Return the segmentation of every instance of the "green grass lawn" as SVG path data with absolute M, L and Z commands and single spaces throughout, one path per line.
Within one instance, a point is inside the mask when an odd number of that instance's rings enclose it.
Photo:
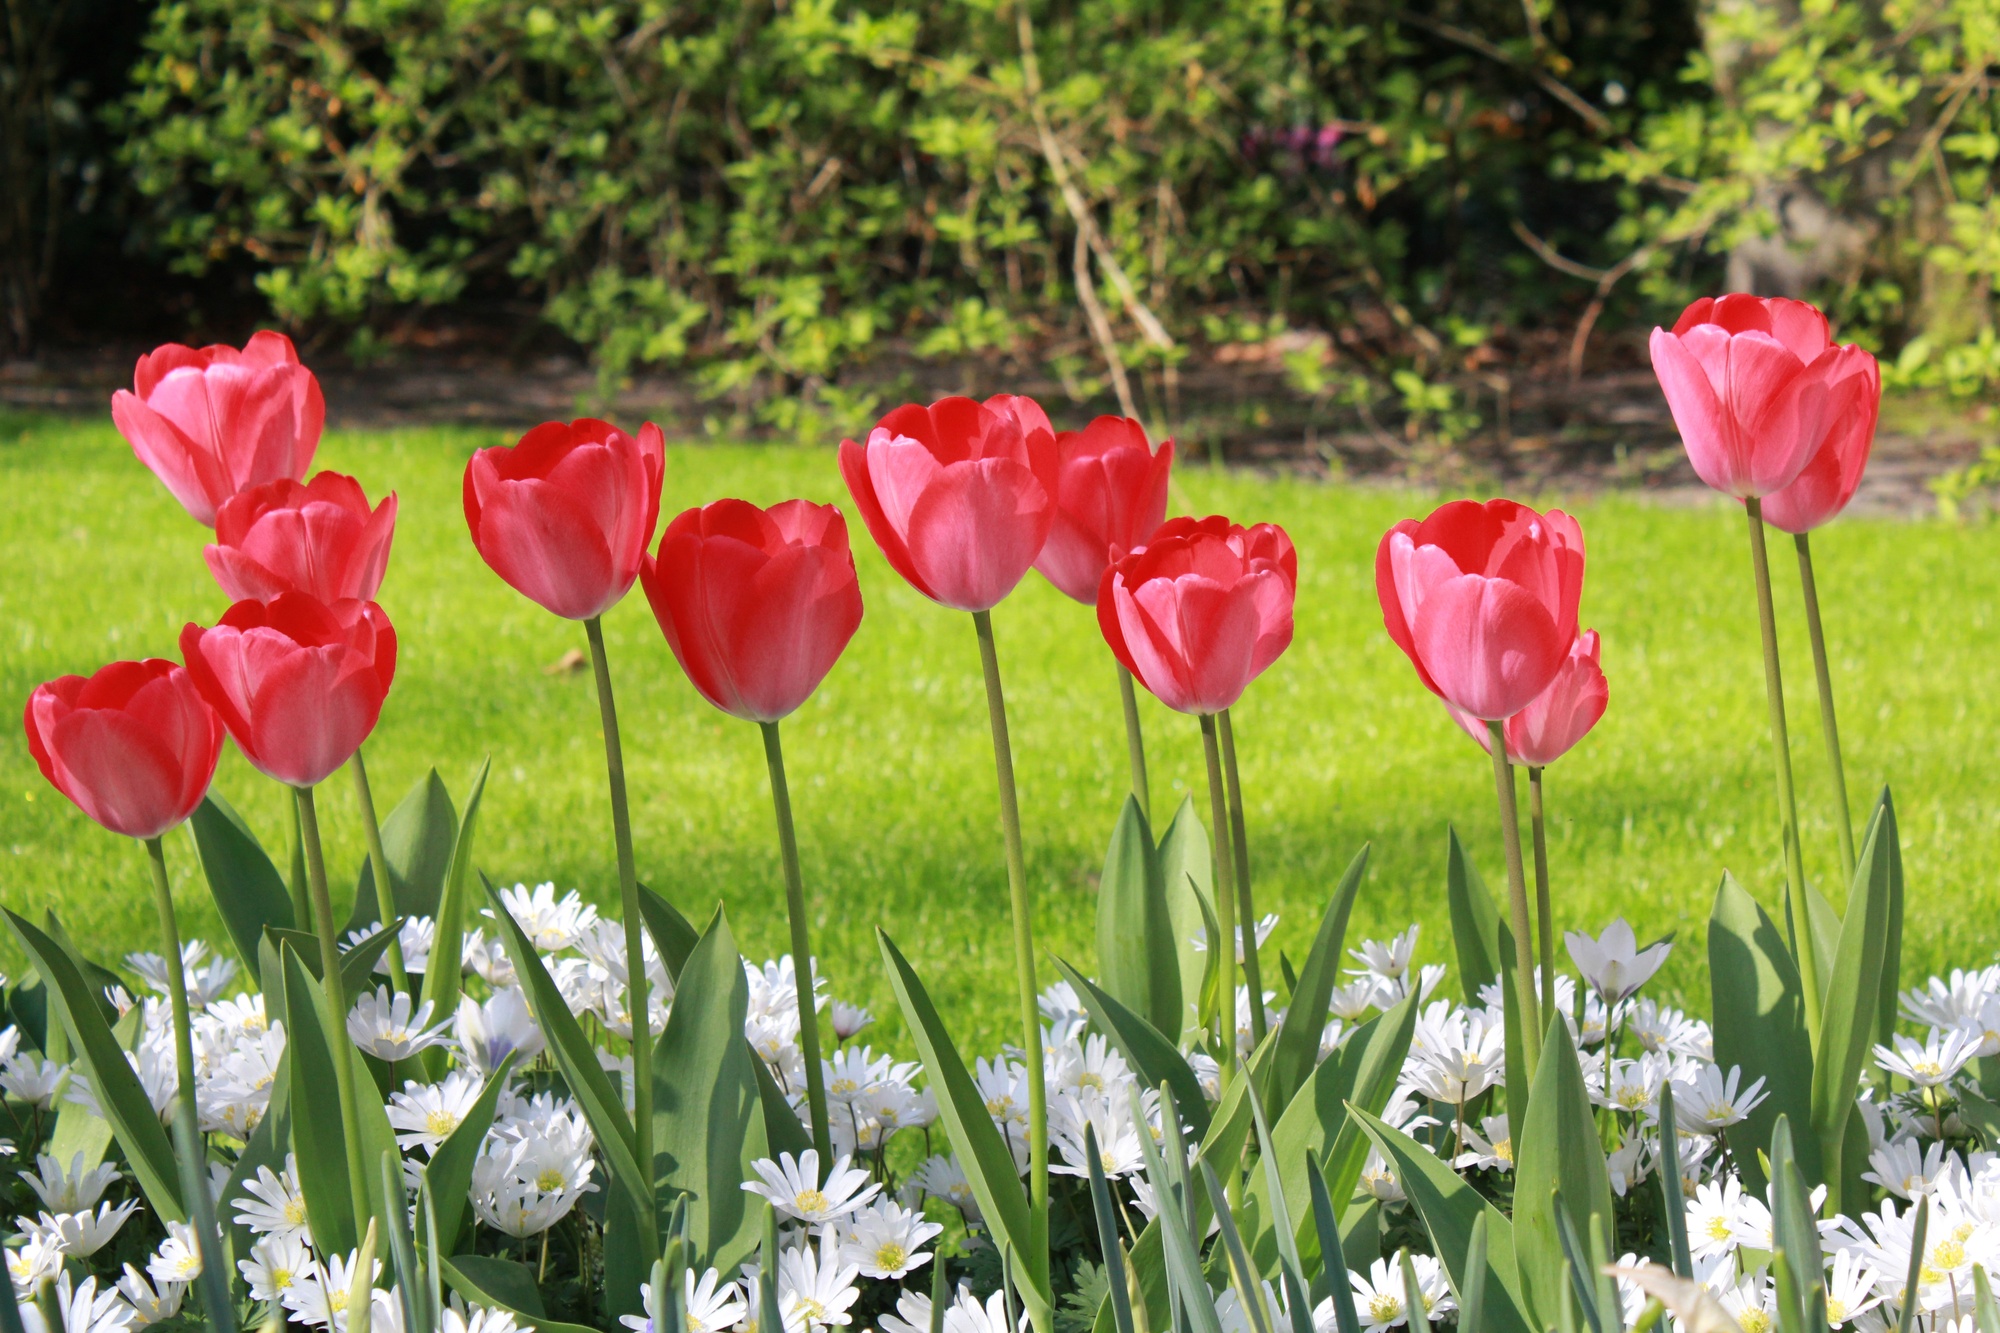
M 1612 705 L 1596 732 L 1549 774 L 1554 895 L 1560 925 L 1595 929 L 1622 912 L 1643 937 L 1678 931 L 1664 986 L 1707 1011 L 1703 921 L 1724 868 L 1775 907 L 1779 846 L 1743 519 L 1731 505 L 1673 511 L 1618 497 L 1578 505 L 1590 548 L 1583 623 L 1601 630 Z M 1354 920 L 1357 936 L 1423 923 L 1420 960 L 1449 960 L 1443 881 L 1446 824 L 1457 823 L 1497 892 L 1503 882 L 1489 761 L 1446 717 L 1380 628 L 1371 559 L 1383 528 L 1434 503 L 1432 495 L 1188 471 L 1178 479 L 1173 508 L 1283 523 L 1299 545 L 1301 571 L 1295 644 L 1236 710 L 1259 908 L 1283 913 L 1275 942 L 1298 959 L 1337 875 L 1364 840 L 1375 852 Z M 1006 895 L 984 703 L 970 618 L 929 604 L 894 576 L 854 521 L 867 615 L 843 662 L 785 731 L 817 947 L 836 991 L 894 1019 L 871 931 L 891 930 L 967 1037 L 984 1050 L 1006 1035 L 1012 982 Z M 617 894 L 596 709 L 588 674 L 549 671 L 584 635 L 513 593 L 482 565 L 465 534 L 458 484 L 469 451 L 500 438 L 474 429 L 329 434 L 318 461 L 402 497 L 395 553 L 381 599 L 401 637 L 400 671 L 368 758 L 385 809 L 434 764 L 460 797 L 482 756 L 494 760 L 476 860 L 498 882 L 552 880 L 609 906 Z M 1909 874 L 1905 976 L 1994 957 L 2000 847 L 1992 578 L 2000 528 L 1852 520 L 1822 534 L 1817 548 L 1858 821 L 1880 783 L 1895 783 Z M 13 717 L 35 682 L 121 657 L 175 656 L 180 625 L 224 609 L 200 556 L 204 537 L 104 423 L 0 419 L 0 697 Z M 784 948 L 783 893 L 756 728 L 716 713 L 687 685 L 637 591 L 606 619 L 632 790 L 640 875 L 698 918 L 720 900 L 753 957 Z M 1009 698 L 1040 944 L 1089 967 L 1093 955 L 1094 879 L 1127 777 L 1113 666 L 1090 613 L 1033 576 L 994 615 Z M 142 853 L 91 824 L 40 779 L 16 722 L 0 730 L 0 901 L 20 912 L 56 906 L 83 947 L 104 959 L 156 939 Z M 718 497 L 845 499 L 831 448 L 671 447 L 662 514 Z M 1837 857 L 1789 545 L 1775 548 L 1809 872 L 1827 878 Z M 1205 801 L 1196 723 L 1145 703 L 1158 818 L 1191 789 Z M 284 847 L 284 794 L 227 749 L 216 784 L 276 849 Z M 338 880 L 350 885 L 363 853 L 349 782 L 339 777 L 320 802 Z M 184 834 L 168 849 L 187 930 L 223 939 Z

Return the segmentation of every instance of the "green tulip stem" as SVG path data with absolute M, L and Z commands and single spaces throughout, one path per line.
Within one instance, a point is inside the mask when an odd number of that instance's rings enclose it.
M 1204 743 L 1214 848 L 1212 859 L 1216 921 L 1218 928 L 1217 954 L 1216 1023 L 1217 1058 L 1221 1068 L 1220 1077 L 1225 1088 L 1235 1062 L 1236 1040 L 1235 920 L 1236 914 L 1232 851 L 1217 723 L 1214 715 L 1200 715 L 1200 724 Z
M 800 1028 L 800 1042 L 813 1140 L 818 1153 L 820 1178 L 823 1184 L 834 1160 L 821 1056 L 820 1037 L 813 990 L 812 968 L 805 897 L 778 721 L 760 722 L 769 774 L 784 875 Z
M 301 930 L 310 930 L 311 910 L 304 859 L 303 842 L 296 802 L 291 804 L 291 841 L 288 865 L 288 886 L 293 908 L 295 927 Z
M 1143 738 L 1134 679 L 1130 671 L 1121 664 L 1117 668 L 1121 694 L 1127 741 L 1133 795 L 1149 822 L 1151 817 L 1149 786 Z
M 1539 952 L 1543 960 L 1541 1003 L 1545 1014 L 1556 1010 L 1553 921 L 1544 815 L 1543 766 L 1529 765 L 1528 769 L 1530 812 L 1535 878 Z
M 350 761 L 374 885 L 380 924 L 387 930 L 398 917 L 390 873 L 361 749 L 357 748 Z M 412 994 L 398 931 L 391 936 L 386 953 L 392 983 L 397 993 Z
M 626 946 L 628 1009 L 631 1015 L 634 1098 L 634 1154 L 643 1172 L 654 1170 L 652 1044 L 648 976 L 645 966 L 641 915 L 621 742 L 611 680 L 600 618 L 592 617 L 584 621 L 591 651 L 603 733 Z
M 1038 1005 L 1030 886 L 1027 879 L 1007 717 L 990 611 L 972 612 L 979 645 L 988 704 L 1010 895 L 1028 1094 L 1031 1206 L 1030 1243 L 1038 1254 L 1046 1253 L 1049 1221 L 1048 1142 L 1045 1075 Z
M 1836 823 L 1846 883 L 1851 881 L 1855 872 L 1856 852 L 1827 651 L 1808 534 L 1800 533 L 1794 537 L 1803 593 L 1803 600 L 1817 683 L 1823 736 L 1839 818 Z
M 175 1043 L 177 1086 L 174 1113 L 176 1137 L 183 1141 L 183 1177 L 181 1184 L 201 1255 L 204 1273 L 222 1272 L 225 1261 L 213 1220 L 213 1207 L 203 1210 L 197 1195 L 209 1187 L 205 1176 L 189 1180 L 186 1164 L 199 1161 L 203 1155 L 196 1100 L 196 1088 L 188 991 L 179 932 L 161 837 L 143 839 L 151 868 L 170 992 L 170 1003 Z M 203 1300 L 209 1309 L 211 1326 L 221 1328 L 232 1325 L 234 1313 L 227 1305 L 227 1286 L 208 1281 L 203 1283 Z M 214 1302 L 221 1292 L 221 1308 Z
M 320 942 L 322 985 L 338 1033 L 331 1035 L 352 1206 L 356 1220 L 373 1217 L 365 1185 L 368 1179 L 365 1153 L 361 1140 L 351 1042 L 345 1032 L 348 1007 L 312 787 L 294 787 L 313 910 L 313 926 Z
M 1254 908 L 1243 802 L 1230 710 L 1225 709 L 1217 715 L 1220 746 L 1225 773 L 1236 894 L 1241 925 L 1244 975 L 1251 996 L 1250 1011 L 1253 1045 L 1262 1042 L 1267 1032 L 1256 933 L 1258 918 Z
M 1786 919 L 1798 963 L 1808 1035 L 1815 1044 L 1818 1039 L 1821 1006 L 1819 973 L 1805 890 L 1794 783 L 1789 747 L 1770 572 L 1760 500 L 1752 496 L 1745 500 L 1762 644 L 1786 878 Z
M 1527 1078 L 1532 1081 L 1539 1059 L 1543 1028 L 1535 984 L 1535 960 L 1521 842 L 1519 814 L 1512 767 L 1507 754 L 1503 723 L 1489 720 L 1490 745 L 1500 817 L 1507 862 L 1510 909 L 1510 927 L 1515 946 L 1515 994 L 1522 1014 L 1521 1037 Z M 1544 959 L 1545 971 L 1553 972 L 1553 959 Z

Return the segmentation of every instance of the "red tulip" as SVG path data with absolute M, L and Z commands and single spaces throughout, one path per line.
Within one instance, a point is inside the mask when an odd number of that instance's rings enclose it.
M 1847 398 L 1833 393 L 1832 384 L 1861 372 L 1854 363 L 1868 355 L 1857 347 L 1831 345 L 1825 317 L 1809 303 L 1734 294 L 1691 303 L 1670 332 L 1656 328 L 1651 335 L 1651 358 L 1694 470 L 1710 487 L 1739 498 L 1764 497 L 1789 485 L 1812 459 Z
M 463 484 L 463 505 L 474 544 L 490 567 L 512 587 L 556 615 L 575 620 L 595 618 L 617 603 L 634 583 L 657 523 L 664 458 L 664 439 L 659 427 L 647 422 L 635 438 L 600 420 L 581 419 L 570 423 L 548 422 L 529 431 L 516 445 L 479 449 L 468 463 Z
M 192 681 L 254 768 L 295 788 L 315 785 L 347 762 L 374 728 L 394 675 L 397 641 L 387 617 L 375 603 L 348 599 L 330 605 L 300 593 L 285 593 L 269 602 L 238 601 L 212 629 L 189 623 L 181 633 L 180 644 Z
M 1516 764 L 1544 768 L 1570 750 L 1595 726 L 1608 705 L 1608 686 L 1601 669 L 1599 636 L 1593 629 L 1579 633 L 1553 682 L 1520 712 L 1505 721 L 1504 732 L 1509 759 Z M 1447 704 L 1447 708 L 1462 727 L 1490 753 L 1490 730 L 1487 723 Z
M 291 341 L 282 334 L 265 330 L 254 335 L 241 351 L 222 344 L 197 349 L 177 344 L 163 345 L 137 361 L 133 391 L 117 391 L 111 400 L 114 421 L 139 458 L 198 522 L 213 526 L 220 506 L 239 491 L 275 480 L 300 480 L 310 466 L 324 423 L 324 402 L 316 377 L 300 363 Z
M 342 474 L 322 471 L 304 485 L 286 478 L 241 492 L 224 503 L 216 515 L 216 541 L 203 552 L 212 574 L 230 599 L 267 601 L 292 590 L 325 602 L 374 598 L 385 575 L 398 504 L 392 492 L 372 512 L 359 482 Z
M 801 706 L 831 669 L 861 621 L 862 601 L 843 517 L 835 507 L 792 499 L 765 510 L 742 500 L 726 499 L 681 513 L 664 530 L 657 557 L 642 564 L 640 579 L 661 628 L 690 681 L 711 704 L 735 717 L 775 723 Z
M 960 397 L 942 399 L 928 407 L 910 403 L 891 412 L 870 432 L 866 445 L 842 441 L 840 468 L 866 525 L 892 567 L 920 592 L 944 606 L 975 612 L 991 609 L 1016 586 L 1041 553 L 1054 520 L 1058 470 L 1055 438 L 1038 406 L 1028 399 L 1003 396 L 984 404 Z
M 113 832 L 141 839 L 153 838 L 184 821 L 201 802 L 211 783 L 224 733 L 220 721 L 197 692 L 188 672 L 168 660 L 112 662 L 89 677 L 65 676 L 36 687 L 27 702 L 24 720 L 30 749 L 45 778 L 92 819 Z
M 1413 662 L 1424 685 L 1449 703 L 1481 720 L 1504 720 L 1523 710 L 1554 681 L 1575 638 L 1584 567 L 1584 542 L 1577 521 L 1557 509 L 1544 515 L 1508 499 L 1485 502 L 1457 501 L 1442 506 L 1425 519 L 1400 521 L 1383 536 L 1376 559 L 1376 587 L 1388 633 Z
M 1826 416 L 1828 427 L 1822 443 L 1793 482 L 1763 498 L 1762 517 L 1781 529 L 1796 534 L 1808 532 L 1838 516 L 1855 495 L 1868 462 L 1878 418 L 1881 398 L 1880 370 L 1875 358 L 1857 347 L 1844 348 L 1828 376 L 1830 388 Z
M 1100 630 L 1119 661 L 1165 705 L 1185 713 L 1210 716 L 1234 705 L 1251 682 L 1285 651 L 1292 639 L 1297 568 L 1295 551 L 1281 528 L 1264 523 L 1245 530 L 1218 516 L 1200 520 L 1176 519 L 1163 526 L 1146 544 L 1106 568 L 1096 603 Z
M 1059 590 L 1080 603 L 1094 604 L 1105 567 L 1146 542 L 1164 519 L 1174 446 L 1170 439 L 1154 453 L 1139 422 L 1109 415 L 1096 418 L 1084 430 L 1056 435 L 1059 466 L 1056 515 L 1050 534 L 1034 566 Z

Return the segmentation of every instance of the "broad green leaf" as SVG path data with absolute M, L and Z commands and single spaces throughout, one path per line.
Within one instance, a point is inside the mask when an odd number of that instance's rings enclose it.
M 291 1082 L 289 1095 L 292 1147 L 314 1241 L 326 1253 L 344 1253 L 356 1247 L 360 1231 L 350 1184 L 334 1053 L 328 1041 L 323 988 L 309 975 L 297 950 L 287 945 L 281 951 L 286 980 L 286 1062 Z
M 1531 1333 L 1538 1327 L 1528 1319 L 1517 1265 L 1515 1231 L 1508 1218 L 1449 1167 L 1407 1135 L 1364 1111 L 1355 1111 L 1356 1118 L 1391 1166 L 1410 1204 L 1425 1227 L 1455 1290 L 1466 1291 L 1469 1275 L 1466 1266 L 1475 1222 L 1483 1216 L 1486 1223 L 1485 1301 L 1482 1323 L 1485 1333 Z
M 84 980 L 107 1025 L 115 1026 L 119 1020 L 118 1011 L 109 998 L 112 987 L 125 987 L 125 978 L 88 958 L 66 930 L 54 908 L 45 911 L 43 928 L 56 945 L 65 952 L 80 977 Z
M 1613 1216 L 1610 1182 L 1592 1108 L 1566 1021 L 1559 1013 L 1550 1023 L 1523 1126 L 1510 1132 L 1515 1151 L 1513 1227 L 1521 1278 L 1529 1306 L 1549 1323 L 1560 1303 L 1564 1254 L 1554 1197 L 1558 1191 L 1576 1217 Z
M 440 1320 L 424 1306 L 423 1270 L 417 1258 L 416 1242 L 412 1231 L 409 1210 L 399 1207 L 388 1210 L 387 1238 L 390 1257 L 389 1274 L 393 1278 L 405 1330 L 434 1328 Z M 377 1170 L 383 1195 L 403 1195 L 402 1159 L 396 1152 L 388 1152 L 377 1161 Z
M 241 961 L 248 967 L 258 960 L 258 944 L 266 927 L 291 928 L 297 927 L 290 895 L 277 870 L 240 815 L 222 797 L 211 791 L 187 822 L 199 862 L 220 915 Z
M 1061 958 L 1054 963 L 1079 994 L 1095 1025 L 1108 1037 L 1132 1067 L 1142 1084 L 1154 1088 L 1164 1081 L 1171 1086 L 1184 1115 L 1198 1137 L 1207 1132 L 1209 1113 L 1198 1078 L 1173 1043 L 1151 1024 L 1089 980 Z
M 1038 1328 L 1047 1326 L 1052 1314 L 1053 1300 L 1045 1239 L 1037 1235 L 1012 1152 L 991 1120 L 976 1087 L 919 977 L 884 930 L 876 930 L 891 984 L 927 1072 L 939 1109 L 939 1117 L 997 1244 L 1012 1248 L 1021 1260 L 1021 1289 Z
M 1775 1127 L 1770 1149 L 1774 1259 L 1782 1258 L 1800 1281 L 1779 1293 L 1781 1318 L 1807 1333 L 1827 1333 L 1823 1288 L 1818 1279 L 1824 1268 L 1815 1210 L 1797 1163 L 1789 1121 L 1781 1116 Z
M 22 947 L 41 974 L 52 1008 L 66 1031 L 73 1053 L 89 1077 L 92 1093 L 107 1121 L 150 1208 L 165 1221 L 187 1221 L 178 1184 L 178 1168 L 171 1142 L 127 1058 L 105 1022 L 97 993 L 84 979 L 73 958 L 53 938 L 10 910 L 5 913 Z
M 475 775 L 452 847 L 449 865 L 435 915 L 435 932 L 431 957 L 442 961 L 462 958 L 473 845 L 484 788 L 492 764 L 489 756 Z M 422 998 L 432 1003 L 434 1015 L 440 1020 L 449 1019 L 456 1011 L 462 990 L 462 967 L 447 965 L 427 968 L 421 990 Z M 445 1058 L 441 1047 L 424 1054 L 425 1067 L 430 1077 L 439 1079 L 445 1071 Z
M 1658 1121 L 1660 1127 L 1659 1172 L 1668 1237 L 1669 1260 L 1676 1275 L 1685 1280 L 1692 1280 L 1693 1272 L 1686 1226 L 1685 1207 L 1679 1146 L 1672 1091 L 1673 1080 L 1669 1078 L 1661 1081 Z
M 1119 1238 L 1116 1208 L 1103 1169 L 1101 1152 L 1092 1125 L 1085 1123 L 1084 1144 L 1092 1202 L 1092 1213 L 1100 1249 L 1107 1271 L 1107 1291 L 1105 1302 L 1111 1308 L 1115 1333 L 1136 1333 L 1125 1271 L 1125 1252 Z M 932 1333 L 942 1333 L 944 1264 L 938 1262 L 934 1276 Z
M 1809 879 L 1804 885 L 1807 915 L 1813 926 L 1813 940 L 1822 975 L 1821 986 L 1823 1004 L 1826 991 L 1831 984 L 1834 960 L 1838 953 L 1842 929 L 1841 915 Z
M 588 1327 L 551 1319 L 541 1313 L 542 1305 L 531 1271 L 526 1265 L 492 1256 L 461 1255 L 441 1261 L 444 1277 L 452 1290 L 469 1303 L 507 1312 L 515 1316 L 516 1327 L 527 1333 L 593 1333 Z M 509 1302 L 508 1295 L 526 1303 L 520 1306 Z
M 1180 974 L 1160 862 L 1148 823 L 1135 798 L 1127 794 L 1109 843 L 1099 887 L 1097 919 L 1098 974 L 1103 990 L 1162 1031 L 1179 1032 L 1181 1011 Z
M 455 1253 L 467 1205 L 474 1164 L 491 1126 L 499 1098 L 519 1054 L 511 1051 L 489 1077 L 482 1091 L 453 1132 L 437 1147 L 423 1168 L 423 1178 L 429 1185 L 433 1203 L 434 1230 L 429 1244 L 440 1253 Z
M 1877 1044 L 1889 1045 L 1899 1011 L 1900 962 L 1904 923 L 1904 873 L 1899 847 L 1891 858 L 1889 916 L 1884 945 L 1875 1040 Z M 1890 803 L 1889 790 L 1885 785 L 1879 801 L 1883 806 Z
M 1360 1326 L 1354 1305 L 1352 1287 L 1347 1277 L 1350 1265 L 1338 1219 L 1339 1215 L 1326 1184 L 1322 1167 L 1318 1161 L 1308 1160 L 1307 1167 L 1314 1223 L 1321 1256 L 1319 1275 L 1312 1294 L 1332 1304 L 1336 1333 L 1360 1333 Z M 1369 1264 L 1362 1264 L 1362 1271 L 1366 1271 Z
M 1830 960 L 1829 977 L 1813 1065 L 1812 1118 L 1808 1131 L 1818 1141 L 1823 1179 L 1834 1188 L 1834 1212 L 1845 1207 L 1844 1142 L 1861 1075 L 1873 1046 L 1879 1005 L 1880 982 L 1891 907 L 1891 865 L 1899 856 L 1897 823 L 1893 806 L 1885 794 L 1863 839 L 1836 954 L 1821 956 Z
M 1168 908 L 1174 955 L 1179 970 L 1179 991 L 1183 1007 L 1177 1023 L 1160 1029 L 1177 1039 L 1194 1023 L 1216 955 L 1212 948 L 1197 946 L 1196 941 L 1206 941 L 1204 903 L 1212 912 L 1213 876 L 1210 839 L 1190 796 L 1184 797 L 1158 846 L 1158 859 Z
M 390 931 L 376 928 L 364 939 L 342 952 L 340 968 L 343 985 L 348 995 L 357 996 L 387 982 L 387 977 L 377 977 L 373 969 L 394 937 L 392 930 L 400 930 L 402 918 L 398 918 Z M 266 934 L 278 948 L 289 946 L 297 953 L 309 976 L 315 981 L 322 980 L 321 945 L 318 936 L 306 932 L 270 927 Z
M 433 767 L 379 824 L 396 913 L 405 917 L 436 916 L 444 885 L 451 868 L 460 820 L 444 783 Z M 365 929 L 381 917 L 371 860 L 364 858 L 359 874 L 355 902 L 345 930 Z
M 1502 960 L 1511 957 L 1511 936 L 1454 828 L 1448 830 L 1447 895 L 1461 987 L 1465 1004 L 1477 1006 L 1479 989 L 1501 980 Z
M 1709 926 L 1708 955 L 1712 1003 L 1715 1063 L 1724 1071 L 1740 1065 L 1743 1089 L 1762 1076 L 1766 1097 L 1732 1137 L 1751 1144 L 1767 1144 L 1778 1116 L 1784 1114 L 1795 1124 L 1812 1124 L 1813 1059 L 1803 1017 L 1803 993 L 1785 937 L 1759 905 L 1726 873 L 1719 887 Z M 1821 1180 L 1818 1141 L 1809 1135 L 1796 1144 L 1802 1173 L 1813 1183 Z M 1763 1169 L 1752 1151 L 1735 1155 L 1747 1189 L 1762 1194 L 1765 1183 Z
M 1518 986 L 1514 982 L 1515 966 L 1511 930 L 1503 924 L 1501 938 L 1505 947 L 1500 956 L 1500 986 L 1503 1021 L 1503 1053 L 1505 1073 L 1501 1094 L 1512 1135 L 1518 1132 L 1513 1128 L 1525 1124 L 1531 1081 L 1527 1075 L 1522 1009 Z
M 1278 1241 L 1281 1285 L 1292 1333 L 1316 1333 L 1302 1258 L 1292 1217 L 1285 1205 L 1283 1186 L 1278 1174 L 1278 1157 L 1266 1118 L 1253 1100 L 1252 1109 L 1263 1179 L 1269 1195 L 1272 1212 L 1270 1229 Z M 1308 1174 L 1318 1174 L 1309 1156 L 1306 1165 Z
M 1168 1165 L 1150 1134 L 1140 1134 L 1139 1139 L 1149 1181 L 1160 1206 L 1157 1217 L 1168 1290 L 1180 1308 L 1192 1333 L 1222 1333 L 1202 1267 L 1196 1235 L 1202 1233 L 1189 1226 L 1189 1211 L 1200 1216 L 1184 1169 L 1177 1172 Z M 1168 1159 L 1179 1165 L 1175 1145 L 1168 1144 Z M 1137 1114 L 1138 1088 L 1130 1090 Z
M 1370 849 L 1365 843 L 1350 863 L 1327 906 L 1313 944 L 1291 992 L 1289 1006 L 1281 1025 L 1272 1068 L 1272 1105 L 1286 1108 L 1318 1063 L 1319 1048 L 1333 990 L 1338 982 L 1345 932 L 1357 892 L 1367 869 Z
M 1976 1323 L 1979 1333 L 2000 1333 L 2000 1305 L 1996 1303 L 1983 1265 L 1974 1265 L 1973 1272 Z

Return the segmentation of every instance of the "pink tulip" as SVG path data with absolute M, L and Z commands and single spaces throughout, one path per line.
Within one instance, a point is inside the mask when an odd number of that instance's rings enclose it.
M 636 579 L 658 520 L 665 442 L 658 426 L 647 422 L 634 438 L 602 420 L 580 419 L 570 423 L 547 422 L 531 430 L 514 446 L 497 446 L 476 451 L 463 474 L 462 500 L 469 531 L 482 558 L 510 586 L 557 616 L 584 621 L 602 614 L 622 599 Z
M 1100 629 L 1119 662 L 1165 705 L 1187 714 L 1211 715 L 1233 706 L 1250 684 L 1282 654 L 1292 640 L 1297 557 L 1283 529 L 1265 523 L 1245 530 L 1218 516 L 1200 520 L 1181 518 L 1164 525 L 1145 545 L 1106 568 L 1100 584 L 1097 606 Z
M 65 676 L 37 686 L 28 700 L 24 719 L 30 751 L 45 778 L 97 823 L 114 832 L 141 839 L 156 837 L 187 819 L 207 793 L 218 759 L 224 729 L 183 668 L 167 660 L 112 662 L 89 677 Z
M 1579 633 L 1553 682 L 1526 707 L 1503 724 L 1509 760 L 1519 765 L 1544 768 L 1566 753 L 1591 730 L 1604 713 L 1608 703 L 1608 686 L 1601 669 L 1599 636 L 1593 629 Z M 1490 753 L 1490 730 L 1487 723 L 1447 704 L 1447 709 L 1463 728 Z
M 1509 499 L 1457 501 L 1442 506 L 1423 521 L 1402 520 L 1385 534 L 1377 550 L 1376 586 L 1387 630 L 1413 663 L 1423 684 L 1449 703 L 1481 720 L 1504 720 L 1520 712 L 1555 680 L 1575 639 L 1584 568 L 1584 543 L 1577 521 L 1557 509 L 1543 515 Z
M 1691 303 L 1670 332 L 1656 328 L 1650 339 L 1652 362 L 1695 472 L 1710 487 L 1738 498 L 1764 497 L 1789 485 L 1809 463 L 1834 422 L 1842 400 L 1830 390 L 1833 383 L 1859 372 L 1853 362 L 1868 355 L 1857 347 L 1831 345 L 1826 319 L 1817 309 L 1801 301 L 1734 294 Z
M 116 391 L 111 402 L 114 421 L 137 455 L 196 520 L 211 527 L 222 504 L 242 490 L 276 480 L 299 480 L 310 466 L 324 423 L 324 401 L 316 378 L 300 363 L 290 339 L 274 331 L 256 333 L 241 350 L 221 344 L 197 349 L 176 344 L 163 345 L 137 361 L 133 391 Z
M 665 528 L 657 558 L 642 565 L 641 583 L 670 647 L 697 690 L 719 709 L 745 720 L 774 723 L 798 709 L 830 671 L 861 621 L 862 601 L 844 519 L 835 507 L 792 499 L 765 510 L 742 500 L 725 499 L 681 513 Z
M 943 606 L 976 612 L 990 609 L 1009 594 L 1040 555 L 1054 520 L 1059 467 L 1054 436 L 1033 400 L 1004 396 L 983 404 L 961 397 L 942 399 L 928 407 L 910 403 L 891 412 L 871 431 L 865 445 L 846 439 L 840 449 L 840 468 L 865 524 L 892 567 L 917 590 Z
M 286 478 L 241 492 L 223 504 L 216 516 L 216 541 L 203 552 L 212 574 L 230 599 L 268 601 L 287 591 L 303 592 L 323 602 L 374 598 L 386 572 L 396 515 L 396 497 L 392 492 L 372 511 L 360 484 L 350 476 L 322 471 L 304 485 Z
M 328 605 L 301 593 L 285 593 L 269 602 L 238 601 L 215 627 L 185 626 L 179 640 L 188 672 L 202 698 L 214 709 L 238 747 L 260 772 L 295 787 L 311 787 L 345 764 L 373 730 L 394 676 L 398 641 L 380 606 L 351 599 Z
M 1174 444 L 1170 439 L 1154 453 L 1139 422 L 1109 415 L 1096 418 L 1084 430 L 1056 435 L 1059 469 L 1055 522 L 1035 567 L 1064 594 L 1087 605 L 1094 604 L 1105 568 L 1148 540 L 1164 519 Z
M 1828 427 L 1822 443 L 1795 480 L 1762 499 L 1762 517 L 1781 529 L 1797 535 L 1808 532 L 1838 517 L 1856 493 L 1870 456 L 1881 400 L 1880 370 L 1875 357 L 1857 347 L 1845 347 L 1829 373 L 1830 390 L 1826 412 Z

